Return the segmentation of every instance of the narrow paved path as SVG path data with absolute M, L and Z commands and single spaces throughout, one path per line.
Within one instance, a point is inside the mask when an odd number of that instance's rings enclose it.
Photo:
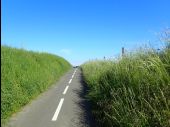
M 9 123 L 9 127 L 95 127 L 94 121 L 91 114 L 90 106 L 89 102 L 85 99 L 85 95 L 87 90 L 86 85 L 83 83 L 81 70 L 76 68 L 71 70 L 66 74 L 54 85 L 34 100 L 31 103 L 24 107 L 22 111 L 12 116 Z

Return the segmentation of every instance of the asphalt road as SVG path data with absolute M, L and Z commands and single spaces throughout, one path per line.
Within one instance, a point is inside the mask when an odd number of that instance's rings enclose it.
M 11 127 L 95 127 L 95 123 L 91 114 L 91 110 L 89 102 L 85 99 L 86 91 L 87 93 L 87 88 L 82 79 L 82 73 L 80 69 L 72 69 L 67 73 L 55 84 L 46 91 L 39 96 L 29 104 L 23 108 L 20 112 L 12 116 L 12 117 L 9 122 L 8 126 Z

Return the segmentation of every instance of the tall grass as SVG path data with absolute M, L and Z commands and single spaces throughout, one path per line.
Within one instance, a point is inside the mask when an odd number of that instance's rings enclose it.
M 139 51 L 133 52 L 126 54 L 123 58 L 115 60 L 95 61 L 91 61 L 86 63 L 82 65 L 83 74 L 86 82 L 89 85 L 90 89 L 88 96 L 93 104 L 93 114 L 95 115 L 96 119 L 100 126 L 113 127 L 170 127 L 170 64 L 170 49 L 164 49 L 159 55 L 156 51 L 149 49 L 145 49 Z
M 1 46 L 1 122 L 3 122 L 9 118 L 13 113 L 17 112 L 20 108 L 28 103 L 32 99 L 45 90 L 63 75 L 66 71 L 70 69 L 71 66 L 67 61 L 60 57 L 55 55 L 44 53 L 39 53 L 30 51 L 26 51 L 22 49 L 18 49 L 12 48 L 5 46 Z

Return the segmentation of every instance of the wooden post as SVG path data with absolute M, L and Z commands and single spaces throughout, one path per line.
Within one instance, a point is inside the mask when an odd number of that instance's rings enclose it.
M 124 47 L 122 47 L 122 57 L 123 57 L 125 52 L 124 51 Z

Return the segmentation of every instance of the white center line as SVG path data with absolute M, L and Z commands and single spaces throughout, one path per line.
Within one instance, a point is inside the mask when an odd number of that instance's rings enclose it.
M 70 79 L 69 84 L 71 83 L 72 79 Z
M 61 98 L 61 99 L 55 113 L 54 114 L 53 119 L 52 117 L 52 121 L 56 121 L 57 119 L 61 108 L 64 100 L 64 98 Z
M 66 94 L 67 91 L 69 86 L 67 85 L 63 93 L 64 94 Z
M 74 73 L 72 76 L 73 79 L 74 75 Z

